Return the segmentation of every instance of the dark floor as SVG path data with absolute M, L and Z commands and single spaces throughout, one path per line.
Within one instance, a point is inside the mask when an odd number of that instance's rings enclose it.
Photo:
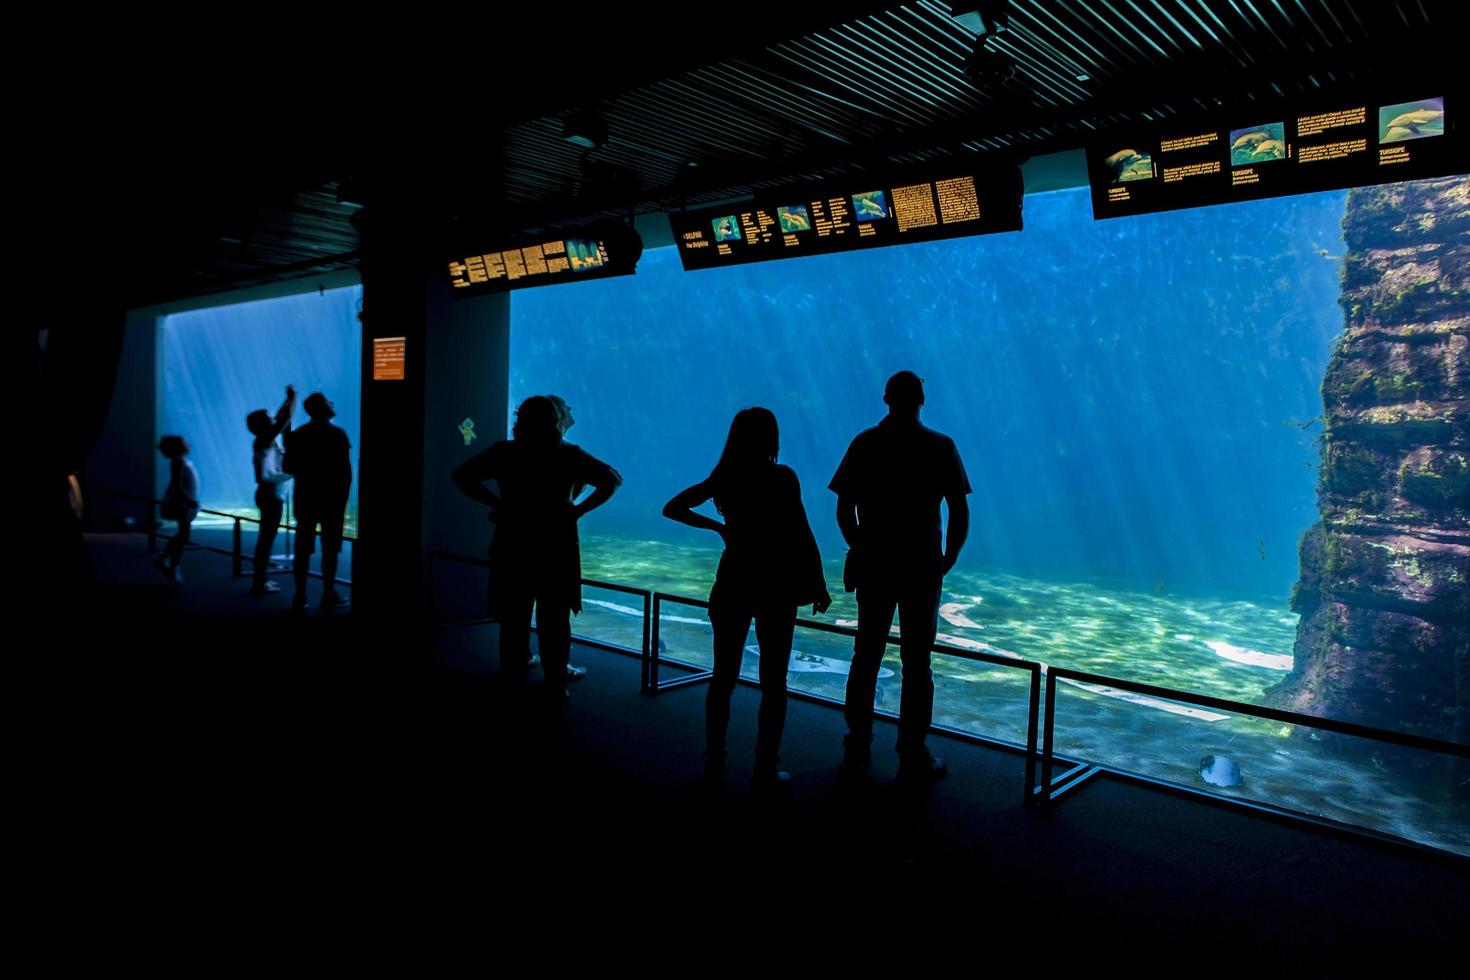
M 796 786 L 789 803 L 761 803 L 747 793 L 757 690 L 737 690 L 727 788 L 714 799 L 698 791 L 704 687 L 642 696 L 636 659 L 579 647 L 573 659 L 589 671 L 560 715 L 509 703 L 497 687 L 489 627 L 424 634 L 364 627 L 349 613 L 289 616 L 287 595 L 252 600 L 223 555 L 189 552 L 183 589 L 170 589 L 148 565 L 141 535 L 89 538 L 99 586 L 86 608 L 56 625 L 73 691 L 36 738 L 64 755 L 45 775 L 65 800 L 54 826 L 72 843 L 57 852 L 55 895 L 116 908 L 120 922 L 144 903 L 167 928 L 233 936 L 240 923 L 272 934 L 438 922 L 446 932 L 553 942 L 558 957 L 584 958 L 588 936 L 608 937 L 625 956 L 686 946 L 738 958 L 777 948 L 877 962 L 914 948 L 948 969 L 1020 969 L 1060 959 L 1130 973 L 1236 970 L 1465 975 L 1470 901 L 1467 865 L 1351 840 L 1118 782 L 1098 781 L 1048 814 L 1021 806 L 1021 757 L 936 737 L 933 748 L 950 760 L 951 778 L 918 799 L 895 791 L 887 723 L 881 723 L 872 782 L 852 789 L 837 778 L 842 718 L 833 708 L 792 701 L 783 752 Z

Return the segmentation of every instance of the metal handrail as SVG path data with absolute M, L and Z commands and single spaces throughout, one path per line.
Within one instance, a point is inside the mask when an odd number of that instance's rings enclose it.
M 1402 838 L 1284 808 L 1205 792 L 1187 786 L 1120 769 L 1056 755 L 1054 742 L 1057 681 L 1070 679 L 1192 705 L 1212 708 L 1411 748 L 1470 758 L 1470 745 L 1407 734 L 1070 669 L 937 643 L 930 648 L 934 652 L 1031 673 L 1026 747 L 935 724 L 930 730 L 971 742 L 1026 754 L 1025 802 L 1049 804 L 1097 775 L 1113 776 L 1169 792 L 1179 792 L 1220 805 L 1234 807 L 1351 836 L 1463 860 L 1462 855 Z M 664 602 L 709 609 L 709 601 L 591 579 L 581 579 L 583 585 L 644 597 L 643 651 L 581 637 L 573 637 L 584 644 L 628 655 L 641 655 L 644 664 L 643 689 L 647 694 L 706 680 L 712 673 L 701 666 L 662 656 L 658 650 L 660 611 Z M 855 638 L 856 629 L 798 617 L 798 627 Z M 429 557 L 489 568 L 490 561 L 436 550 Z M 660 683 L 657 669 L 663 664 L 697 672 L 692 676 Z M 815 703 L 842 705 L 841 700 L 792 690 L 789 696 Z M 1039 717 L 1041 675 L 1047 675 L 1045 719 Z M 741 677 L 738 682 L 759 688 L 759 681 Z M 1058 761 L 1069 767 L 1059 775 L 1052 775 Z M 901 638 L 885 637 L 887 645 L 901 645 Z M 1041 761 L 1041 784 L 1037 785 L 1035 767 Z
M 228 518 L 233 521 L 231 550 L 191 542 L 190 549 L 228 555 L 232 558 L 232 573 L 235 578 L 243 577 L 243 563 L 247 561 L 254 563 L 254 556 L 244 554 L 242 544 L 242 522 L 261 524 L 261 519 L 244 516 L 200 507 L 198 512 Z M 167 501 L 139 495 L 102 489 L 89 489 L 86 493 L 160 506 Z M 149 525 L 145 532 L 148 538 L 147 552 L 155 551 L 155 539 L 173 540 L 174 535 L 160 534 L 157 529 L 158 522 L 150 515 Z M 300 533 L 297 525 L 283 522 L 279 525 L 289 531 Z M 337 577 L 333 580 L 336 585 L 352 586 L 351 580 Z M 358 538 L 344 533 L 343 540 L 356 544 Z M 325 578 L 320 572 L 307 571 L 309 576 L 315 578 Z
M 165 500 L 122 492 L 88 488 L 86 492 L 90 495 L 99 495 L 158 505 L 166 504 Z M 219 511 L 201 507 L 199 513 L 229 518 L 235 521 L 258 524 L 262 523 L 259 518 Z M 287 530 L 296 531 L 299 526 L 282 521 L 279 526 Z M 344 533 L 343 540 L 356 543 L 359 539 L 354 535 Z
M 1028 703 L 1027 736 L 1025 746 L 941 725 L 931 725 L 931 730 L 974 743 L 1023 752 L 1026 760 L 1023 803 L 1030 805 L 1038 796 L 1036 787 L 1037 735 L 1042 666 L 1039 662 L 1005 657 L 942 643 L 933 643 L 929 650 L 951 656 L 1029 672 L 1030 677 Z M 656 592 L 653 596 L 653 616 L 652 631 L 645 652 L 644 691 L 652 693 L 707 680 L 713 673 L 697 666 L 663 657 L 658 648 L 661 605 L 665 602 L 707 609 L 711 606 L 707 600 Z M 856 629 L 799 617 L 795 623 L 797 627 L 853 638 L 859 636 Z M 701 671 L 695 675 L 661 683 L 658 676 L 660 663 Z M 799 691 L 788 691 L 790 696 L 809 701 L 841 705 L 844 701 Z M 902 641 L 890 633 L 885 635 L 885 645 L 900 646 Z M 759 681 L 740 677 L 737 682 L 759 687 Z M 875 712 L 886 717 L 897 718 L 894 713 L 874 708 Z
M 1230 700 L 1064 668 L 1050 667 L 1047 672 L 1046 703 L 1042 736 L 1042 802 L 1048 806 L 1095 775 L 1105 774 L 1177 793 L 1203 798 L 1220 804 L 1242 807 L 1270 816 L 1308 823 L 1336 832 L 1363 837 L 1465 860 L 1462 855 L 1389 834 L 1280 806 L 1209 793 L 1190 786 L 1112 766 L 1093 763 L 1078 763 L 1053 781 L 1052 772 L 1055 761 L 1055 721 L 1058 681 L 1070 680 L 1193 705 L 1409 748 L 1470 759 L 1470 745 Z
M 1228 700 L 1206 695 L 1187 692 L 1067 668 L 1051 667 L 1048 672 L 1048 689 L 1055 686 L 1055 679 L 1069 679 L 1203 707 L 1207 707 L 1289 724 L 1315 728 L 1353 737 L 1384 742 L 1406 747 L 1470 758 L 1470 745 L 1361 725 L 1328 718 Z

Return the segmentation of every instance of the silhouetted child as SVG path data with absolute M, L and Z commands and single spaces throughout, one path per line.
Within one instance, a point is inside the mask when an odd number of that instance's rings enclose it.
M 816 612 L 824 612 L 830 605 L 819 552 L 802 504 L 798 477 L 790 468 L 777 463 L 779 436 L 775 415 L 765 408 L 747 408 L 736 414 L 719 461 L 707 479 L 680 492 L 664 506 L 663 515 L 675 521 L 718 532 L 726 544 L 709 599 L 709 615 L 713 630 L 714 674 L 706 698 L 706 778 L 711 781 L 722 778 L 731 700 L 753 618 L 759 647 L 761 695 L 756 752 L 755 788 L 765 792 L 789 784 L 789 774 L 777 768 L 786 712 L 787 676 L 798 605 L 812 603 Z M 692 510 L 712 499 L 724 523 Z
M 200 509 L 200 482 L 198 473 L 192 462 L 185 458 L 191 450 L 183 435 L 164 435 L 158 445 L 159 452 L 169 460 L 169 479 L 160 512 L 164 519 L 177 521 L 178 530 L 166 546 L 163 553 L 154 563 L 173 584 L 179 585 L 183 582 L 178 571 L 184 549 L 189 541 L 192 523 Z

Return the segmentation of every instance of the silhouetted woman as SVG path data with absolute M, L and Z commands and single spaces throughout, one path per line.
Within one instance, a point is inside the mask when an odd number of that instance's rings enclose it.
M 747 636 L 754 618 L 760 657 L 761 706 L 759 710 L 755 776 L 756 789 L 770 790 L 789 782 L 789 775 L 777 768 L 786 712 L 786 679 L 798 606 L 811 602 L 818 613 L 830 605 L 819 552 L 802 504 L 798 477 L 790 468 L 777 463 L 779 437 L 776 417 L 765 408 L 746 408 L 734 417 L 721 458 L 707 479 L 678 493 L 663 509 L 664 516 L 688 525 L 718 532 L 726 543 L 709 600 L 713 630 L 714 674 L 706 700 L 706 778 L 713 780 L 722 776 L 731 699 L 738 677 Z M 692 510 L 712 498 L 724 523 Z
M 491 615 L 499 619 L 501 671 L 514 689 L 523 683 L 529 662 L 529 631 L 534 606 L 540 654 L 548 695 L 554 705 L 564 699 L 570 643 L 570 613 L 580 610 L 580 563 L 577 522 L 584 514 L 609 500 L 622 479 L 611 467 L 572 444 L 563 441 L 558 410 L 549 397 L 533 395 L 518 407 L 511 440 L 501 441 L 461 464 L 451 476 L 464 494 L 491 507 L 490 519 L 497 525 L 490 546 L 491 578 Z M 574 488 L 592 486 L 593 492 L 580 502 L 574 501 Z M 497 483 L 498 493 L 483 485 L 492 479 Z
M 177 520 L 178 530 L 166 546 L 163 553 L 154 563 L 173 584 L 182 584 L 178 569 L 184 549 L 189 540 L 191 526 L 200 509 L 200 483 L 197 471 L 191 462 L 185 458 L 191 450 L 184 437 L 176 435 L 164 435 L 157 446 L 161 454 L 170 461 L 170 476 L 160 513 L 163 518 Z

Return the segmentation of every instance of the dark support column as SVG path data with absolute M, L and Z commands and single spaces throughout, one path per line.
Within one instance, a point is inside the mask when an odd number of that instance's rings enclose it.
M 363 364 L 358 482 L 359 538 L 352 555 L 353 609 L 357 617 L 405 624 L 417 620 L 421 585 L 421 530 L 424 408 L 427 264 L 424 235 L 411 209 L 390 201 L 373 202 L 359 216 L 363 282 L 362 343 Z M 402 381 L 373 381 L 373 339 L 379 337 L 406 337 L 405 376 Z
M 429 575 L 429 552 L 437 550 L 484 558 L 490 532 L 484 508 L 461 495 L 448 478 L 455 465 L 507 435 L 509 296 L 491 295 L 460 299 L 452 298 L 446 272 L 424 230 L 416 226 L 409 208 L 397 212 L 374 202 L 361 214 L 363 265 L 363 365 L 359 500 L 360 540 L 353 557 L 353 605 L 358 615 L 386 621 L 416 622 L 429 604 L 425 588 L 433 578 L 436 616 L 444 620 L 480 618 L 485 612 L 485 570 L 440 562 Z M 373 338 L 406 337 L 404 381 L 373 381 Z M 474 437 L 467 443 L 463 433 L 472 429 Z
M 429 282 L 428 343 L 427 358 L 429 381 L 425 396 L 423 491 L 423 533 L 426 552 L 439 551 L 485 558 L 491 530 L 484 507 L 461 494 L 448 477 L 459 463 L 507 436 L 510 297 L 506 294 L 453 299 L 446 276 L 436 276 Z M 435 615 L 442 622 L 483 618 L 486 606 L 486 570 L 441 560 L 432 572 Z M 463 425 L 469 419 L 472 429 Z

